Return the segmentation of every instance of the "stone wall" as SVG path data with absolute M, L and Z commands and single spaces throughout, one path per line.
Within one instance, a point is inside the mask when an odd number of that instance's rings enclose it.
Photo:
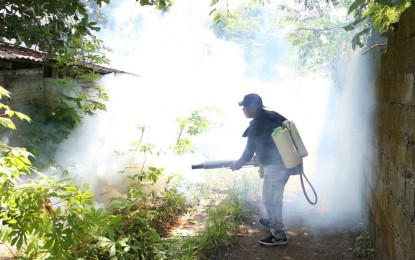
M 395 25 L 388 33 L 388 40 L 387 51 L 382 55 L 376 88 L 375 134 L 377 138 L 373 144 L 372 169 L 366 176 L 366 198 L 370 208 L 369 226 L 372 234 L 375 239 L 378 259 L 415 259 L 415 186 L 414 182 L 415 172 L 415 5 L 402 14 L 399 24 Z

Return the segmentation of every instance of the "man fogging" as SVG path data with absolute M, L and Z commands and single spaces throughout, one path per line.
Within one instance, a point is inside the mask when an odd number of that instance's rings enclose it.
M 245 96 L 239 104 L 243 109 L 245 116 L 252 119 L 248 127 L 242 135 L 247 138 L 246 146 L 239 160 L 235 161 L 224 160 L 222 161 L 209 161 L 202 164 L 192 165 L 192 169 L 200 169 L 229 168 L 233 170 L 238 170 L 244 167 L 255 167 L 259 166 L 260 177 L 263 178 L 263 187 L 262 198 L 268 217 L 259 219 L 258 222 L 264 226 L 270 228 L 270 235 L 260 240 L 259 243 L 263 245 L 274 246 L 283 245 L 287 244 L 287 239 L 283 222 L 282 217 L 283 195 L 286 183 L 291 175 L 300 175 L 301 183 L 304 195 L 310 204 L 315 205 L 317 202 L 317 194 L 304 173 L 302 157 L 307 157 L 308 153 L 294 123 L 278 113 L 274 111 L 265 110 L 260 96 L 254 93 Z M 310 200 L 305 190 L 303 178 L 307 181 L 314 194 L 315 201 Z
M 283 222 L 282 217 L 283 195 L 285 186 L 290 176 L 290 171 L 285 167 L 280 154 L 272 137 L 273 130 L 283 126 L 283 122 L 287 120 L 285 117 L 274 111 L 265 110 L 260 96 L 254 93 L 244 95 L 243 99 L 239 104 L 243 109 L 245 116 L 253 119 L 245 131 L 242 136 L 247 138 L 246 146 L 239 160 L 230 165 L 231 170 L 238 170 L 253 158 L 254 153 L 258 160 L 260 168 L 260 173 L 263 178 L 263 185 L 262 198 L 268 217 L 259 219 L 260 224 L 270 228 L 270 235 L 260 240 L 260 244 L 271 246 L 283 245 L 287 244 L 287 239 Z

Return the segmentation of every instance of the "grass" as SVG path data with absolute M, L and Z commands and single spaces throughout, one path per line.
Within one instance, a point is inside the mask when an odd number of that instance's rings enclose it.
M 220 170 L 210 172 L 206 182 L 200 188 L 198 195 L 199 204 L 190 210 L 199 211 L 193 214 L 205 214 L 201 229 L 197 235 L 182 237 L 172 236 L 166 239 L 163 244 L 167 254 L 167 259 L 175 259 L 180 260 L 189 259 L 205 259 L 227 248 L 234 246 L 238 243 L 238 235 L 241 225 L 247 219 L 250 214 L 248 203 L 249 199 L 258 193 L 259 186 L 255 185 L 257 177 L 256 172 L 250 171 L 244 171 L 237 173 L 229 173 L 229 171 Z M 207 204 L 203 207 L 199 207 L 203 200 Z M 198 210 L 194 209 L 199 205 Z

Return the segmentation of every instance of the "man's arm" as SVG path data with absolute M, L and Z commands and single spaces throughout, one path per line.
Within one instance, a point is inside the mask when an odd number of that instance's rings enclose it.
M 247 144 L 244 150 L 242 155 L 239 160 L 229 166 L 233 170 L 238 170 L 244 166 L 247 162 L 251 160 L 255 152 L 255 144 L 253 139 L 248 136 Z

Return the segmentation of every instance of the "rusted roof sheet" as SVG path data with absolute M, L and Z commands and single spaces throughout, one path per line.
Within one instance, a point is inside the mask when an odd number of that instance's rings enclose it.
M 13 45 L 8 43 L 0 42 L 0 60 L 16 61 L 33 63 L 37 63 L 46 64 L 50 61 L 54 61 L 54 57 L 50 54 L 45 52 L 39 51 L 24 47 L 18 46 Z M 99 65 L 83 64 L 78 65 L 87 69 L 95 69 L 98 73 L 102 74 L 117 73 L 121 73 L 132 74 L 127 72 L 105 67 Z
M 49 54 L 44 52 L 38 51 L 32 49 L 19 46 L 16 46 L 12 44 L 4 43 L 0 43 L 0 59 L 6 60 L 27 61 L 29 62 L 44 63 L 48 61 L 52 58 Z

